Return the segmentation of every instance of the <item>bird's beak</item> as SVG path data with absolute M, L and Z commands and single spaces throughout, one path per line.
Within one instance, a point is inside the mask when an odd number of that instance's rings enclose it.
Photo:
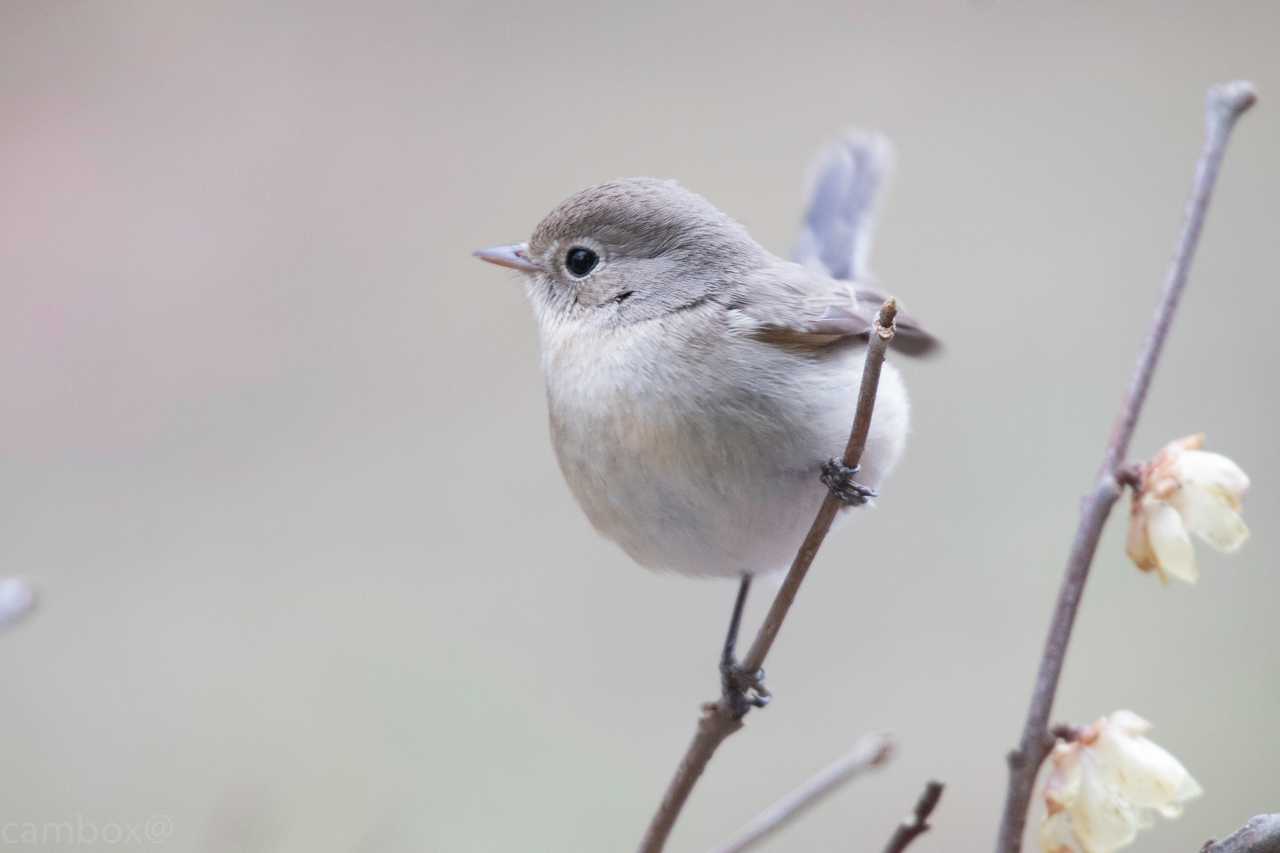
M 541 267 L 529 259 L 527 252 L 527 243 L 517 244 L 480 249 L 473 252 L 474 256 L 487 262 L 528 273 L 541 272 Z

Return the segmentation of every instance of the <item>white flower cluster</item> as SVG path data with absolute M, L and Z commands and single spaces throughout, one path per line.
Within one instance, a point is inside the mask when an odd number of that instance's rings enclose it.
M 1110 853 L 1132 844 L 1139 830 L 1153 824 L 1155 816 L 1178 817 L 1185 802 L 1201 794 L 1201 787 L 1175 757 L 1146 737 L 1152 726 L 1131 711 L 1121 710 L 1100 719 L 1069 740 L 1059 738 L 1049 757 L 1052 767 L 1046 779 L 1044 793 L 1047 813 L 1039 834 L 1044 853 Z M 1191 539 L 1192 534 L 1224 553 L 1236 552 L 1250 536 L 1240 514 L 1249 478 L 1231 458 L 1203 450 L 1204 435 L 1193 435 L 1169 443 L 1148 463 L 1141 466 L 1131 484 L 1133 489 L 1126 553 L 1140 569 L 1194 583 L 1199 576 Z
M 1140 480 L 1133 492 L 1127 552 L 1136 565 L 1144 571 L 1155 570 L 1163 580 L 1170 576 L 1194 584 L 1199 574 L 1190 537 L 1192 533 L 1219 551 L 1229 554 L 1239 549 L 1250 534 L 1240 515 L 1243 496 L 1249 485 L 1248 477 L 1235 462 L 1220 454 L 1203 451 L 1204 435 L 1193 435 L 1170 443 L 1149 463 L 1142 467 Z
M 1140 829 L 1151 825 L 1156 814 L 1169 818 L 1178 816 L 1184 802 L 1202 793 L 1199 785 L 1175 757 L 1145 737 L 1152 726 L 1131 711 L 1119 710 L 1087 727 L 1072 743 L 1059 739 L 1050 756 L 1053 765 L 1044 792 L 1048 812 L 1041 829 L 1041 843 L 1044 853 L 1110 853 L 1132 843 Z

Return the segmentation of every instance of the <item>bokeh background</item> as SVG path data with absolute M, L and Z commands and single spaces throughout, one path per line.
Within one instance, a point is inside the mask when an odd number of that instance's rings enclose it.
M 1126 564 L 1119 516 L 1105 536 L 1071 649 L 1055 718 L 1083 722 L 1121 706 L 1139 711 L 1206 787 L 1205 797 L 1140 840 L 1138 850 L 1190 850 L 1280 802 L 1280 644 L 1275 631 L 1280 486 L 1276 236 L 1280 228 L 1280 7 L 1267 3 L 943 2 L 927 3 L 229 3 L 9 0 L 0 7 L 0 573 L 34 583 L 39 609 L 0 636 L 1 821 L 139 824 L 159 815 L 172 829 L 150 848 L 181 851 L 625 851 L 635 844 L 715 682 L 714 660 L 733 585 L 648 574 L 589 529 L 561 482 L 549 445 L 533 321 L 515 277 L 470 259 L 474 247 L 523 239 L 552 204 L 587 183 L 633 173 L 677 177 L 747 224 L 763 243 L 785 253 L 796 231 L 805 165 L 818 146 L 846 125 L 884 130 L 899 152 L 872 259 L 881 280 L 949 341 L 944 359 L 903 364 L 917 412 L 909 453 L 878 508 L 838 531 L 824 551 L 768 666 L 776 700 L 718 755 L 675 832 L 672 851 L 703 851 L 870 730 L 892 729 L 902 745 L 891 766 L 852 785 L 769 845 L 767 850 L 878 850 L 928 776 L 949 784 L 926 850 L 988 850 L 1066 547 L 1163 278 L 1201 141 L 1203 92 L 1217 80 L 1252 78 L 1263 96 L 1233 142 L 1186 300 L 1134 445 L 1138 454 L 1199 429 L 1255 476 L 1247 511 L 1255 537 L 1234 560 L 1203 552 L 1200 586 L 1162 585 Z

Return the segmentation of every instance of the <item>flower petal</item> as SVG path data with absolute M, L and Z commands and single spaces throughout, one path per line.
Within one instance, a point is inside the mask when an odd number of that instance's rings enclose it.
M 1147 514 L 1141 505 L 1139 496 L 1135 493 L 1132 502 L 1129 526 L 1126 543 L 1126 553 L 1137 568 L 1143 571 L 1150 571 L 1158 568 L 1158 561 L 1150 543 L 1147 518 Z
M 1166 446 L 1165 450 L 1172 453 L 1176 453 L 1199 450 L 1203 447 L 1206 437 L 1204 433 L 1196 433 L 1172 441 Z
M 1249 530 L 1229 500 L 1220 491 L 1188 483 L 1172 500 L 1172 504 L 1181 514 L 1186 527 L 1216 549 L 1225 553 L 1232 553 L 1238 550 L 1248 538 Z
M 1113 788 L 1099 770 L 1093 756 L 1086 752 L 1083 762 L 1084 775 L 1080 788 L 1079 795 L 1068 810 L 1074 832 L 1086 853 L 1110 853 L 1128 845 L 1135 840 L 1140 823 L 1138 815 L 1130 803 Z
M 1080 757 L 1084 747 L 1078 743 L 1068 743 L 1059 739 L 1055 745 L 1050 757 L 1052 769 L 1046 778 L 1044 795 L 1049 812 L 1053 812 L 1068 806 L 1077 797 L 1081 780 Z
M 1046 817 L 1042 823 L 1039 835 L 1042 853 L 1083 853 L 1071 825 L 1069 814 L 1063 810 Z
M 1115 731 L 1131 736 L 1145 736 L 1152 728 L 1152 724 L 1134 712 L 1126 709 L 1121 709 L 1110 713 L 1105 719 L 1104 726 L 1109 726 Z M 1099 735 L 1103 726 L 1099 726 Z
M 1184 482 L 1220 488 L 1236 496 L 1242 495 L 1248 488 L 1250 484 L 1248 476 L 1233 460 L 1220 454 L 1203 451 L 1186 451 L 1178 459 L 1176 465 L 1178 475 Z
M 1168 817 L 1175 817 L 1181 810 L 1181 803 L 1198 795 L 1202 790 L 1186 769 L 1173 755 L 1145 737 L 1128 735 L 1115 726 L 1107 726 L 1101 734 L 1093 747 L 1099 773 L 1104 780 L 1121 797 L 1140 810 L 1153 809 Z
M 1188 583 L 1195 583 L 1199 576 L 1193 548 L 1182 518 L 1174 508 L 1161 502 L 1151 502 L 1145 509 L 1150 543 L 1157 559 L 1158 567 L 1164 572 Z

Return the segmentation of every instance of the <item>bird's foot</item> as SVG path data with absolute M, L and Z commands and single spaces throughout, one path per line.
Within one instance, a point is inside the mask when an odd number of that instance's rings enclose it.
M 849 506 L 863 506 L 869 499 L 879 496 L 875 490 L 857 483 L 853 478 L 860 470 L 859 466 L 847 467 L 838 458 L 833 458 L 823 465 L 820 479 L 837 499 Z
M 746 671 L 735 661 L 730 660 L 721 663 L 720 669 L 723 696 L 736 718 L 742 718 L 752 707 L 761 708 L 767 706 L 772 694 L 763 686 L 764 672 L 762 668 L 752 672 Z

